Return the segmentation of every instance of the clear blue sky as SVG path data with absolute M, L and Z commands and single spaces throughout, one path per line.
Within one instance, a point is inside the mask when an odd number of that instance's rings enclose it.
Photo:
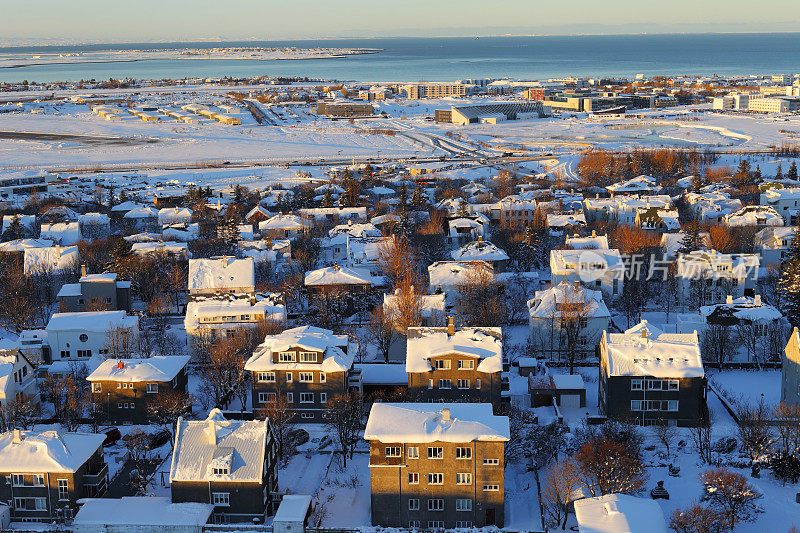
M 800 11 L 797 0 L 671 0 L 665 2 L 649 0 L 393 0 L 151 0 L 0 0 L 0 42 L 64 40 L 86 42 L 191 40 L 219 38 L 228 40 L 249 39 L 271 40 L 337 37 L 469 35 L 585 33 L 800 31 Z

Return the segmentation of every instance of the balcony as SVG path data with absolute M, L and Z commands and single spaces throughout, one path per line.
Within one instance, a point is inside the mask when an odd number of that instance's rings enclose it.
M 107 487 L 108 481 L 108 467 L 107 463 L 103 463 L 103 464 L 99 471 L 93 474 L 87 474 L 83 476 L 83 483 L 86 488 L 86 497 L 93 497 L 98 496 L 104 493 Z

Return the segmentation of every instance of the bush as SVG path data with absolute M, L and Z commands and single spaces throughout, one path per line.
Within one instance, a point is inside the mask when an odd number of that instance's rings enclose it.
M 800 479 L 800 459 L 792 455 L 782 455 L 772 459 L 770 463 L 770 467 L 775 478 L 779 480 L 784 484 L 788 482 L 795 485 Z

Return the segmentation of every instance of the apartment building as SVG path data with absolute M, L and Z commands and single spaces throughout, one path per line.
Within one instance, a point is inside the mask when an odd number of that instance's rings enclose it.
M 87 274 L 85 266 L 82 266 L 82 274 L 78 283 L 64 284 L 57 295 L 61 310 L 65 312 L 76 312 L 105 310 L 109 311 L 118 310 L 131 311 L 131 299 L 130 295 L 131 281 L 117 281 L 117 274 L 112 272 L 96 274 Z
M 459 404 L 443 403 L 376 403 L 372 407 L 364 434 L 370 446 L 371 513 L 373 526 L 434 529 L 466 528 L 504 525 L 504 445 L 510 438 L 508 418 L 494 415 L 490 404 L 482 403 Z
M 800 407 L 800 334 L 795 326 L 787 344 L 782 359 L 782 374 L 781 401 Z
M 450 97 L 465 97 L 473 94 L 477 91 L 477 87 L 471 84 L 449 83 L 424 83 L 420 84 L 409 84 L 400 86 L 400 91 L 406 98 L 413 99 L 436 99 Z
M 696 299 L 695 304 L 702 305 L 722 302 L 729 294 L 736 298 L 747 295 L 753 297 L 760 264 L 760 257 L 756 254 L 725 254 L 712 250 L 698 250 L 687 254 L 679 253 L 677 257 L 677 276 L 680 294 L 685 301 Z

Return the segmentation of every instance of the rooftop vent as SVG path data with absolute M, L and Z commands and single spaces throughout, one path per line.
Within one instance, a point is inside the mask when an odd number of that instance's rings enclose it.
M 450 409 L 448 408 L 442 408 L 441 413 L 442 421 L 447 422 L 451 421 Z

